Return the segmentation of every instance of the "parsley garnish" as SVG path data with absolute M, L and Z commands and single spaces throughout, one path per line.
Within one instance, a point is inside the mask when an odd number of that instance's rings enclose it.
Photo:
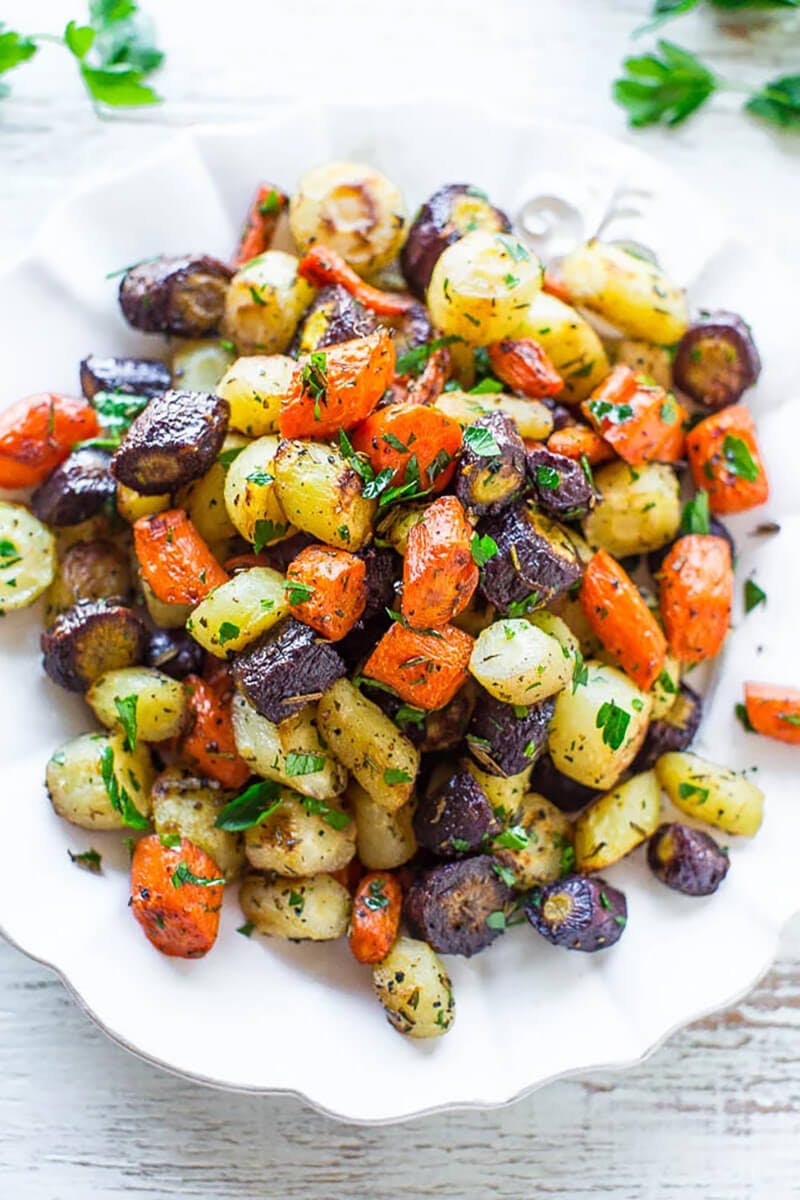
M 246 480 L 259 486 L 266 486 L 274 482 L 274 476 L 267 472 L 262 470 L 256 470 L 246 476 Z
M 314 587 L 290 578 L 284 584 L 284 588 L 290 605 L 298 605 L 308 600 L 314 595 L 315 591 Z
M 379 911 L 387 908 L 389 904 L 389 899 L 385 894 L 383 881 L 380 879 L 373 879 L 368 886 L 368 894 L 363 897 L 363 902 L 366 908 L 372 911 Z
M 396 723 L 405 724 L 414 724 L 419 725 L 424 723 L 428 713 L 424 710 L 409 705 L 403 704 L 398 708 L 394 718 Z
M 100 756 L 101 776 L 111 805 L 121 816 L 124 824 L 132 828 L 143 830 L 149 827 L 148 819 L 142 814 L 133 802 L 124 787 L 118 784 L 114 771 L 114 759 L 113 748 L 108 743 L 103 749 Z
M 236 446 L 223 451 L 218 455 L 218 462 L 227 470 L 230 466 L 243 451 L 247 447 L 243 446 Z
M 314 797 L 302 796 L 300 800 L 309 815 L 319 815 L 329 825 L 336 830 L 344 829 L 351 821 L 350 815 L 342 810 L 332 807 L 325 802 Z
M 221 646 L 227 642 L 235 639 L 239 637 L 241 632 L 239 626 L 231 622 L 225 621 L 220 624 L 218 635 L 218 639 Z
M 749 613 L 756 607 L 761 604 L 765 604 L 767 600 L 767 593 L 752 579 L 746 579 L 744 586 L 744 596 L 745 612 Z
M 539 486 L 545 489 L 552 490 L 557 488 L 561 481 L 561 476 L 558 470 L 552 467 L 545 465 L 538 465 L 536 469 L 536 481 Z
M 94 874 L 100 874 L 102 871 L 102 855 L 91 847 L 89 850 L 79 853 L 74 853 L 70 850 L 67 851 L 70 859 L 74 864 Z
M 660 674 L 657 681 L 662 690 L 669 694 L 677 694 L 678 689 L 675 682 L 665 668 Z
M 575 652 L 575 664 L 573 669 L 572 682 L 572 692 L 574 695 L 579 686 L 585 686 L 588 682 L 589 669 L 585 664 L 583 655 L 581 650 L 578 647 Z
M 288 898 L 290 907 L 293 908 L 298 916 L 302 913 L 305 902 L 305 898 L 303 894 L 290 889 Z
M 125 734 L 125 746 L 131 752 L 135 750 L 137 741 L 137 709 L 138 697 L 133 694 L 123 698 L 115 697 L 113 701 Z
M 718 87 L 719 81 L 695 55 L 668 41 L 659 39 L 658 52 L 625 59 L 623 65 L 627 76 L 614 82 L 612 94 L 617 103 L 627 110 L 629 126 L 640 127 L 652 124 L 677 125 L 703 104 Z
M 382 440 L 391 448 L 403 454 L 409 453 L 409 447 L 393 434 L 390 432 L 382 435 Z
M 478 567 L 483 567 L 492 558 L 498 553 L 498 546 L 495 540 L 489 535 L 481 535 L 474 533 L 471 540 L 471 553 L 474 561 Z
M 517 879 L 513 870 L 509 867 L 499 862 L 492 862 L 492 869 L 505 885 L 513 888 L 517 883 Z M 470 848 L 469 843 L 467 843 L 467 849 Z M 454 844 L 456 839 L 452 839 Z
M 236 932 L 248 938 L 251 936 L 255 929 L 255 926 L 253 922 L 248 920 L 241 926 L 236 928 Z
M 259 553 L 267 544 L 284 536 L 288 530 L 289 526 L 287 524 L 275 523 L 268 519 L 260 519 L 255 522 L 253 542 L 255 552 Z
M 678 797 L 685 800 L 694 798 L 699 805 L 703 804 L 707 801 L 709 794 L 709 789 L 687 782 L 681 782 L 678 788 Z
M 745 705 L 741 703 L 737 703 L 735 706 L 734 711 L 736 718 L 747 732 L 756 733 L 755 729 L 750 721 Z
M 475 425 L 470 425 L 463 430 L 463 442 L 477 457 L 491 457 L 499 455 L 501 451 L 494 436 L 489 429 Z
M 486 924 L 490 929 L 505 930 L 507 924 L 506 915 L 502 910 L 497 910 L 489 913 L 486 919 Z
M 503 384 L 498 380 L 487 376 L 470 389 L 468 395 L 498 394 L 503 391 Z
M 277 214 L 280 212 L 281 206 L 277 191 L 273 188 L 269 192 L 265 198 L 258 204 L 258 210 L 259 214 L 264 216 Z
M 747 445 L 741 438 L 729 434 L 724 437 L 722 448 L 726 466 L 731 473 L 749 482 L 753 482 L 759 477 L 760 471 Z
M 605 702 L 601 705 L 596 718 L 596 727 L 602 729 L 602 741 L 615 751 L 623 744 L 630 721 L 630 714 L 619 706 L 612 700 Z
M 224 885 L 225 881 L 224 877 L 219 877 L 209 878 L 196 875 L 184 860 L 181 860 L 171 876 L 171 880 L 172 886 L 176 889 L 186 884 L 193 884 L 205 887 Z
M 746 111 L 757 117 L 768 121 L 782 128 L 800 127 L 800 74 L 778 77 L 768 83 L 748 100 L 745 106 Z M 784 4 L 794 7 L 798 6 L 797 0 L 784 0 Z
M 231 832 L 239 832 L 261 824 L 276 811 L 281 802 L 279 785 L 273 781 L 263 780 L 252 785 L 222 808 L 215 821 L 215 827 Z
M 514 237 L 507 234 L 496 234 L 496 239 L 501 245 L 514 262 L 530 261 L 531 256 L 526 247 L 518 240 Z
M 709 534 L 711 529 L 710 520 L 709 497 L 706 491 L 700 490 L 693 499 L 688 501 L 683 507 L 681 521 L 682 532 L 686 534 L 700 534 L 705 535 Z
M 310 354 L 308 361 L 302 367 L 301 378 L 303 389 L 312 397 L 314 404 L 314 417 L 317 421 L 321 420 L 321 413 L 320 404 L 326 403 L 328 382 L 327 375 L 327 357 L 324 352 L 318 351 Z
M 427 364 L 431 354 L 436 350 L 462 340 L 459 336 L 449 335 L 444 337 L 437 338 L 413 348 L 398 356 L 396 361 L 395 370 L 398 375 L 410 374 L 415 376 L 419 376 Z
M 7 538 L 2 538 L 0 541 L 0 569 L 9 568 L 21 562 L 22 558 L 18 551 L 17 545 Z
M 577 863 L 576 851 L 572 844 L 564 840 L 561 847 L 560 868 L 561 877 L 571 874 L 575 870 Z
M 521 600 L 511 602 L 508 606 L 507 615 L 512 618 L 519 618 L 525 616 L 534 610 L 539 602 L 539 593 L 536 590 Z
M 390 786 L 399 784 L 412 782 L 412 778 L 405 770 L 394 768 L 387 768 L 382 775 L 385 783 Z
M 626 403 L 617 404 L 601 399 L 589 400 L 586 407 L 599 424 L 605 419 L 612 424 L 620 424 L 631 418 L 634 410 L 630 404 Z
M 494 839 L 494 846 L 512 850 L 522 850 L 527 848 L 531 842 L 528 834 L 522 825 L 516 825 L 504 831 Z
M 325 757 L 307 753 L 288 752 L 285 758 L 285 775 L 290 776 L 303 776 L 315 773 L 323 769 L 325 765 Z

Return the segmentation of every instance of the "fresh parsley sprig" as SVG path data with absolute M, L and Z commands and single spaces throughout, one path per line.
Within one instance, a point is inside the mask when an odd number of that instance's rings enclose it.
M 628 111 L 628 125 L 637 128 L 653 124 L 678 125 L 703 104 L 719 87 L 721 81 L 694 55 L 671 42 L 661 39 L 658 43 L 658 52 L 626 58 L 623 64 L 626 76 L 613 82 L 613 98 Z

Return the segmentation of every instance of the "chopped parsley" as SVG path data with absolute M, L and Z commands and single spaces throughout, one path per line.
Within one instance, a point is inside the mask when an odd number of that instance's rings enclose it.
M 224 877 L 219 877 L 209 878 L 196 875 L 191 869 L 186 862 L 181 860 L 171 877 L 172 886 L 176 889 L 187 884 L 193 884 L 205 887 L 224 885 L 225 881 Z
M 745 612 L 749 613 L 758 606 L 767 602 L 767 593 L 752 579 L 746 579 L 744 586 L 744 598 Z
M 709 789 L 701 787 L 695 784 L 688 782 L 681 782 L 678 788 L 678 795 L 680 799 L 687 800 L 694 800 L 697 804 L 702 805 L 707 801 L 709 794 Z
M 288 532 L 289 524 L 275 523 L 268 519 L 260 519 L 255 522 L 253 542 L 255 552 L 258 553 L 268 544 L 284 536 Z
M 630 714 L 619 706 L 612 700 L 603 703 L 598 711 L 595 724 L 597 728 L 602 729 L 602 737 L 603 743 L 609 746 L 614 751 L 618 750 L 624 741 L 630 721 Z
M 138 731 L 137 714 L 138 697 L 133 694 L 124 697 L 114 697 L 114 704 L 121 724 L 125 734 L 125 744 L 127 749 L 132 752 L 136 749 Z
M 290 578 L 285 581 L 284 587 L 290 605 L 297 605 L 309 600 L 314 595 L 315 591 L 314 587 Z
M 693 499 L 688 501 L 683 507 L 681 521 L 681 529 L 684 534 L 697 534 L 706 535 L 710 533 L 711 525 L 708 493 L 701 489 Z
M 632 417 L 634 413 L 633 407 L 627 403 L 616 404 L 602 399 L 589 400 L 586 407 L 600 425 L 605 419 L 611 424 L 619 424 L 623 423 Z
M 507 234 L 499 233 L 495 235 L 495 240 L 499 243 L 514 262 L 530 261 L 531 257 L 529 252 L 525 246 L 517 239 Z
M 236 932 L 247 938 L 250 938 L 255 929 L 255 925 L 252 921 L 248 920 L 241 926 L 236 928 Z
M 314 797 L 301 796 L 300 800 L 309 815 L 319 815 L 332 828 L 336 830 L 344 829 L 352 821 L 349 814 L 340 809 L 332 807 L 325 802 Z
M 396 723 L 405 724 L 414 724 L 419 725 L 424 723 L 427 716 L 427 711 L 403 703 L 398 709 L 394 718 Z
M 74 853 L 70 850 L 67 851 L 70 859 L 74 864 L 91 873 L 98 874 L 102 873 L 102 855 L 91 847 L 89 850 L 78 853 Z
M 367 893 L 362 899 L 364 906 L 371 911 L 380 911 L 389 907 L 389 899 L 385 893 L 383 880 L 379 878 L 369 882 Z
M 663 691 L 669 694 L 677 694 L 678 689 L 675 682 L 667 670 L 663 669 L 658 678 L 657 683 Z
M 494 839 L 494 845 L 501 848 L 513 850 L 522 850 L 527 848 L 531 842 L 528 834 L 522 825 L 516 825 L 504 831 Z
M 285 758 L 285 772 L 287 776 L 302 776 L 318 772 L 325 767 L 325 757 L 307 753 L 288 752 Z
M 463 442 L 477 457 L 491 457 L 500 455 L 501 451 L 494 436 L 489 429 L 475 425 L 470 425 L 463 430 Z
M 239 626 L 229 621 L 225 621 L 220 624 L 218 635 L 219 644 L 224 645 L 229 641 L 233 640 L 239 637 L 241 632 Z
M 150 828 L 148 820 L 139 810 L 133 802 L 124 787 L 119 785 L 114 770 L 114 756 L 112 746 L 108 743 L 103 749 L 100 756 L 101 776 L 111 805 L 121 816 L 124 824 L 132 828 L 142 830 Z
M 471 548 L 472 558 L 478 567 L 483 567 L 492 558 L 498 553 L 498 546 L 495 540 L 489 535 L 481 535 L 474 533 L 471 540 Z
M 394 785 L 412 782 L 412 778 L 405 770 L 394 768 L 387 768 L 383 774 L 384 782 L 388 785 Z
M 236 446 L 222 451 L 218 456 L 218 461 L 226 471 L 230 466 L 243 451 L 247 447 L 243 446 Z
M 745 705 L 741 703 L 736 703 L 734 710 L 735 716 L 745 730 L 752 733 L 756 732 L 755 729 L 750 721 Z
M 725 464 L 730 473 L 748 482 L 752 482 L 758 479 L 760 473 L 758 465 L 753 458 L 750 450 L 745 442 L 740 438 L 729 434 L 724 437 L 722 448 Z
M 281 802 L 279 785 L 273 781 L 263 780 L 252 785 L 222 808 L 215 821 L 215 827 L 231 832 L 239 832 L 261 824 L 276 811 Z
M 508 610 L 507 615 L 512 618 L 517 618 L 525 616 L 534 610 L 539 602 L 539 593 L 535 590 L 521 600 L 511 602 L 508 606 Z
M 398 356 L 396 362 L 396 374 L 401 375 L 408 375 L 419 376 L 425 367 L 432 353 L 436 350 L 462 340 L 459 336 L 449 335 L 444 337 L 437 338 L 413 348 Z
M 583 654 L 579 647 L 575 649 L 575 662 L 572 677 L 572 692 L 574 695 L 579 686 L 585 686 L 588 682 L 588 677 L 589 673 L 588 668 L 585 664 Z
M 505 930 L 507 925 L 506 914 L 501 910 L 497 910 L 489 913 L 486 919 L 486 924 L 488 928 L 499 930 Z
M 246 476 L 246 480 L 258 486 L 266 486 L 274 482 L 274 476 L 268 472 L 261 470 L 256 470 Z
M 552 490 L 558 487 L 561 481 L 561 476 L 558 470 L 552 467 L 545 465 L 538 465 L 536 469 L 536 481 L 539 486 L 545 489 Z
M 321 421 L 321 404 L 326 403 L 328 382 L 327 373 L 327 357 L 324 352 L 318 351 L 310 354 L 308 361 L 302 367 L 301 378 L 302 388 L 312 397 L 314 408 L 314 420 Z
M 7 538 L 2 538 L 0 541 L 0 568 L 9 568 L 21 562 L 22 558 L 18 551 L 17 545 Z

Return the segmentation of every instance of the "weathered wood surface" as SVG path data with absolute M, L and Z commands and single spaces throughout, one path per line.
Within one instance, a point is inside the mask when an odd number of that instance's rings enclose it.
M 625 1073 L 559 1082 L 501 1112 L 445 1114 L 393 1129 L 353 1129 L 319 1117 L 291 1099 L 264 1099 L 216 1093 L 165 1075 L 119 1050 L 84 1018 L 49 972 L 0 945 L 0 1196 L 5 1200 L 116 1200 L 123 1195 L 224 1200 L 236 1198 L 433 1197 L 584 1197 L 779 1200 L 800 1194 L 800 923 L 799 919 L 787 929 L 776 966 L 746 1001 L 677 1035 L 645 1064 Z M 196 121 L 250 119 L 278 100 L 299 96 L 351 100 L 409 96 L 485 98 L 509 108 L 586 122 L 625 137 L 622 115 L 608 99 L 609 84 L 624 54 L 639 51 L 628 35 L 651 7 L 649 0 L 409 0 L 349 0 L 345 6 L 305 0 L 283 5 L 255 5 L 248 0 L 141 0 L 156 17 L 169 62 L 160 82 L 168 105 L 129 120 L 97 121 L 80 90 L 72 64 L 54 47 L 12 77 L 15 100 L 0 104 L 0 258 L 17 253 L 55 198 L 81 173 L 113 167 L 144 151 L 172 128 Z M 731 92 L 681 131 L 635 134 L 637 141 L 710 191 L 766 244 L 798 261 L 797 214 L 800 210 L 800 138 L 774 134 L 737 114 L 741 96 Z M 736 25 L 727 37 L 709 16 L 692 16 L 664 32 L 696 47 L 726 79 L 751 83 L 797 68 L 800 23 L 795 15 L 776 24 Z M 13 28 L 57 30 L 83 9 L 75 0 L 5 0 L 2 18 Z M 376 1072 L 375 1087 L 392 1086 Z

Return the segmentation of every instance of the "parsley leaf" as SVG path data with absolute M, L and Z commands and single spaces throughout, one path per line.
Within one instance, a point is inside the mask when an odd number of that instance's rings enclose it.
M 275 781 L 262 780 L 251 786 L 224 806 L 219 813 L 215 822 L 215 827 L 231 832 L 239 832 L 261 824 L 280 806 L 280 787 Z
M 0 538 L 0 569 L 5 568 L 9 568 L 21 562 L 23 557 L 18 553 L 18 548 L 14 542 L 7 538 Z
M 750 721 L 745 705 L 741 703 L 737 703 L 734 708 L 735 717 L 746 731 L 752 733 L 756 733 L 755 729 Z
M 463 431 L 463 442 L 477 457 L 491 457 L 501 454 L 500 448 L 494 436 L 489 429 L 475 425 L 465 427 Z
M 581 649 L 576 647 L 575 656 L 575 663 L 572 676 L 572 692 L 574 695 L 579 686 L 584 686 L 588 683 L 589 669 L 585 664 L 583 655 Z
M 137 723 L 137 708 L 138 698 L 134 693 L 125 697 L 114 697 L 114 704 L 124 731 L 126 748 L 132 752 L 136 748 L 138 728 Z
M 512 850 L 522 850 L 527 848 L 531 842 L 528 834 L 522 825 L 516 825 L 504 831 L 494 839 L 494 846 Z
M 125 788 L 119 785 L 114 772 L 114 757 L 112 745 L 108 744 L 103 748 L 100 756 L 101 776 L 111 805 L 121 816 L 124 824 L 132 828 L 143 830 L 149 828 L 149 822 L 132 801 Z
M 471 552 L 473 560 L 478 567 L 482 567 L 492 558 L 498 553 L 498 546 L 494 538 L 489 535 L 481 535 L 474 533 L 471 540 Z
M 78 866 L 94 874 L 98 874 L 102 873 L 102 855 L 91 847 L 89 850 L 79 853 L 74 853 L 68 849 L 68 854 L 71 861 Z
M 412 777 L 405 771 L 401 769 L 391 768 L 387 768 L 382 775 L 385 783 L 390 786 L 398 784 L 407 783 L 412 781 Z
M 395 714 L 394 719 L 396 723 L 423 725 L 427 716 L 427 711 L 410 705 L 402 704 Z
M 321 410 L 320 405 L 327 402 L 327 356 L 322 350 L 310 353 L 308 360 L 302 367 L 301 376 L 302 388 L 312 397 L 314 416 L 315 420 L 321 420 Z
M 171 880 L 172 886 L 176 889 L 186 884 L 193 884 L 207 887 L 219 885 L 224 885 L 225 881 L 224 877 L 219 877 L 209 878 L 196 875 L 191 869 L 185 861 L 181 860 L 176 869 L 171 876 Z
M 538 465 L 536 469 L 536 481 L 539 486 L 545 489 L 551 490 L 555 489 L 559 486 L 561 479 L 559 471 L 552 467 L 545 465 Z
M 752 579 L 746 579 L 744 586 L 744 596 L 745 612 L 749 613 L 756 607 L 761 604 L 765 604 L 767 600 L 767 593 Z
M 755 481 L 759 476 L 760 472 L 748 446 L 742 439 L 729 433 L 724 437 L 722 448 L 725 463 L 729 472 L 749 482 Z
M 623 744 L 630 721 L 630 714 L 619 706 L 612 700 L 603 703 L 598 711 L 595 724 L 597 728 L 602 729 L 602 741 L 615 751 Z
M 323 820 L 335 830 L 343 829 L 352 822 L 350 815 L 341 809 L 332 807 L 324 801 L 311 796 L 301 796 L 300 799 L 308 814 L 321 816 Z
M 800 127 L 800 74 L 788 76 L 783 76 L 771 81 L 751 97 L 745 105 L 746 111 L 757 117 L 783 128 Z
M 284 536 L 288 530 L 288 524 L 274 523 L 268 519 L 260 519 L 255 522 L 253 543 L 255 552 L 259 553 L 267 544 Z
M 236 932 L 245 937 L 250 938 L 255 929 L 255 926 L 253 922 L 248 920 L 241 926 L 236 928 Z
M 678 788 L 678 795 L 680 799 L 689 800 L 694 800 L 698 805 L 702 805 L 707 801 L 709 794 L 709 789 L 697 785 L 690 782 L 681 782 Z
M 490 912 L 486 918 L 486 924 L 488 928 L 499 930 L 505 930 L 507 922 L 505 913 L 501 910 Z
M 389 904 L 389 900 L 385 893 L 383 880 L 378 878 L 371 881 L 368 886 L 367 894 L 362 899 L 364 906 L 371 911 L 380 911 L 387 908 Z
M 228 621 L 224 621 L 219 625 L 218 635 L 218 639 L 221 646 L 225 645 L 228 641 L 233 640 L 239 637 L 241 632 L 240 627 L 233 623 Z
M 307 753 L 288 752 L 285 759 L 285 773 L 289 776 L 302 776 L 318 772 L 325 767 L 325 757 Z
M 0 74 L 8 72 L 33 57 L 37 53 L 38 47 L 33 39 L 10 30 L 6 32 L 0 32 Z M 0 83 L 0 96 L 4 95 L 8 89 Z M 0 30 L 2 30 L 2 23 L 0 23 Z
M 437 338 L 413 348 L 398 356 L 396 362 L 395 370 L 398 375 L 410 374 L 415 376 L 419 376 L 427 364 L 431 354 L 436 350 L 462 340 L 459 336 L 450 335 Z
M 625 77 L 615 81 L 612 93 L 616 102 L 627 110 L 629 126 L 641 127 L 653 124 L 678 125 L 703 104 L 719 86 L 719 82 L 712 72 L 694 55 L 669 41 L 659 39 L 658 52 L 624 59 Z
M 539 602 L 539 593 L 534 591 L 521 600 L 511 602 L 508 606 L 507 615 L 512 618 L 520 618 L 527 615 L 534 610 Z
M 284 588 L 290 605 L 298 605 L 308 600 L 314 595 L 315 591 L 314 587 L 297 580 L 289 578 L 284 584 Z
M 706 491 L 701 490 L 683 506 L 681 521 L 681 531 L 686 534 L 709 534 L 711 527 L 710 520 L 709 497 Z

